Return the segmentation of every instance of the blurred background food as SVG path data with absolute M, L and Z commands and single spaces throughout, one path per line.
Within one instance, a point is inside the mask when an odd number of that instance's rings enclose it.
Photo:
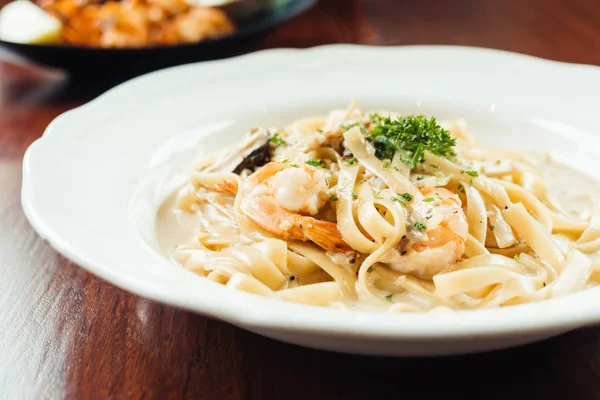
M 211 60 L 233 56 L 252 46 L 251 42 L 309 8 L 317 0 L 13 0 L 0 9 L 0 60 L 46 70 L 53 69 L 60 74 L 67 72 L 71 80 L 86 81 L 112 79 L 122 80 L 161 68 L 193 62 Z
M 124 48 L 192 43 L 233 33 L 235 29 L 234 24 L 224 11 L 218 8 L 192 4 L 182 0 L 130 0 L 114 1 L 92 0 L 38 0 L 36 5 L 26 0 L 18 0 L 7 5 L 2 11 L 0 21 L 0 35 L 5 40 L 18 40 L 33 43 L 55 43 L 60 42 L 73 45 L 106 48 Z M 14 31 L 24 33 L 15 35 Z M 29 23 L 23 24 L 24 18 Z
M 72 0 L 16 0 L 6 5 L 0 12 L 0 40 L 18 43 L 41 44 L 62 44 L 100 48 L 132 48 L 190 43 L 217 38 L 236 32 L 236 20 L 243 20 L 277 5 L 278 0 Z

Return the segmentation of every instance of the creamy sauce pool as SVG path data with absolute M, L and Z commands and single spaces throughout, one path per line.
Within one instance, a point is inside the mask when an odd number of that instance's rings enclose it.
M 594 203 L 600 199 L 600 183 L 599 181 L 568 166 L 551 160 L 543 161 L 540 169 L 541 175 L 550 187 L 551 192 L 567 214 L 573 218 L 578 219 L 582 213 L 585 214 L 589 212 L 593 209 Z
M 157 212 L 156 227 L 156 235 L 161 249 L 166 256 L 170 257 L 177 246 L 188 242 L 195 232 L 201 225 L 200 217 L 196 214 L 186 212 L 176 209 L 175 204 L 177 196 L 177 191 L 169 196 L 163 203 Z

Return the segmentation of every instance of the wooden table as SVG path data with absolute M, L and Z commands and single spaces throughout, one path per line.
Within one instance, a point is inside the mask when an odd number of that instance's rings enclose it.
M 56 253 L 37 236 L 24 217 L 20 204 L 21 162 L 24 151 L 55 116 L 92 98 L 98 91 L 76 90 L 19 68 L 2 65 L 0 79 L 0 398 L 139 399 L 193 398 L 216 399 L 301 399 L 400 398 L 415 393 L 418 399 L 437 398 L 438 390 L 457 397 L 489 398 L 600 399 L 600 328 L 584 329 L 530 346 L 486 354 L 436 359 L 384 359 L 333 354 L 301 348 L 269 340 L 225 324 L 136 297 L 93 276 Z M 600 65 L 600 3 L 596 0 L 387 0 L 324 0 L 308 12 L 275 31 L 251 48 L 300 47 L 339 42 L 379 45 L 442 44 L 481 46 L 513 51 L 564 61 Z

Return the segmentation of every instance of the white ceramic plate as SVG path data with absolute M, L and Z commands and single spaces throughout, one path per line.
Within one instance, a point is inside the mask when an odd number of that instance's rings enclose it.
M 61 253 L 93 273 L 122 288 L 145 297 L 214 317 L 269 337 L 314 348 L 375 355 L 434 355 L 473 352 L 508 347 L 538 340 L 600 321 L 600 287 L 554 300 L 499 309 L 440 314 L 395 314 L 340 311 L 281 302 L 227 289 L 172 264 L 157 249 L 155 237 L 155 211 L 166 195 L 186 178 L 185 170 L 196 155 L 231 143 L 257 124 L 275 126 L 288 123 L 291 119 L 347 106 L 355 98 L 363 109 L 374 107 L 429 114 L 442 118 L 467 118 L 471 131 L 486 143 L 552 152 L 580 170 L 600 172 L 600 135 L 597 110 L 600 104 L 600 68 L 560 63 L 498 51 L 455 47 L 413 47 L 380 48 L 343 45 L 319 47 L 308 50 L 269 50 L 231 59 L 166 69 L 125 83 L 88 104 L 58 117 L 25 154 L 22 196 L 23 207 L 34 228 Z

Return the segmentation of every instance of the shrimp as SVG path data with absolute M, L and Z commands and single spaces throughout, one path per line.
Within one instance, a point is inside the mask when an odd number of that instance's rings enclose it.
M 248 177 L 239 190 L 241 211 L 252 221 L 265 230 L 278 236 L 292 240 L 311 241 L 328 251 L 336 253 L 344 253 L 354 251 L 349 245 L 345 243 L 336 223 L 313 218 L 324 205 L 328 197 L 325 191 L 327 187 L 325 173 L 319 169 L 305 165 L 297 166 L 285 163 L 270 162 Z
M 427 188 L 422 191 L 424 197 L 434 199 L 428 203 L 432 210 L 429 214 L 431 218 L 415 225 L 421 229 L 413 227 L 412 240 L 405 236 L 399 243 L 398 248 L 387 254 L 384 259 L 392 269 L 401 272 L 410 273 L 420 278 L 429 279 L 444 269 L 458 261 L 462 256 L 465 250 L 468 233 L 468 224 L 459 197 L 445 188 Z M 427 230 L 427 225 L 432 226 Z
M 226 193 L 237 194 L 238 188 L 237 182 L 232 181 L 228 180 L 224 180 L 220 183 L 209 185 L 204 185 L 203 187 L 210 191 L 221 193 Z

